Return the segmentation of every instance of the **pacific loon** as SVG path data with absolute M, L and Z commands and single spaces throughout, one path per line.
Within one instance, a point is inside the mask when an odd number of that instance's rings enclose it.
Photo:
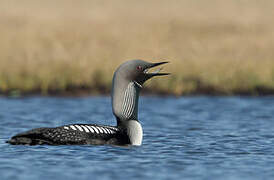
M 142 127 L 138 120 L 138 104 L 139 94 L 144 82 L 155 76 L 161 76 L 170 74 L 168 73 L 160 73 L 160 69 L 150 73 L 148 69 L 168 62 L 151 63 L 141 60 L 131 60 L 120 65 L 114 74 L 112 82 L 112 87 L 111 100 L 113 113 L 117 121 L 117 126 L 112 126 L 92 124 L 73 124 L 52 128 L 36 128 L 16 135 L 6 142 L 15 145 L 39 145 L 43 144 L 52 145 L 76 145 L 89 144 L 100 145 L 104 144 L 119 145 L 142 145 L 143 132 Z

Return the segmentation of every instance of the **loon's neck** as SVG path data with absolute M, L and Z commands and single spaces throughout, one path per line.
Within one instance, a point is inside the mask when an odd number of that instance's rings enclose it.
M 111 96 L 112 104 L 112 109 L 115 116 L 117 120 L 117 126 L 122 128 L 125 129 L 132 145 L 141 145 L 142 141 L 143 133 L 141 125 L 138 121 L 138 105 L 139 95 L 141 88 L 141 86 L 135 82 L 123 80 L 122 80 L 121 76 L 120 78 L 116 77 L 118 75 L 114 75 L 112 87 L 112 92 Z
M 114 78 L 113 82 L 111 98 L 112 100 L 112 109 L 115 116 L 116 116 L 118 125 L 119 125 L 119 121 L 138 120 L 138 108 L 139 94 L 141 89 L 139 85 L 132 81 L 125 83 L 124 82 L 120 83 L 120 81 L 115 81 L 115 79 Z

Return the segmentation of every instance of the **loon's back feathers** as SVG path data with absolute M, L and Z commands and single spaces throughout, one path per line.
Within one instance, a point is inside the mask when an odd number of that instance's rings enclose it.
M 104 144 L 123 145 L 130 144 L 130 140 L 124 135 L 128 133 L 123 131 L 126 131 L 112 126 L 104 126 L 93 124 L 72 124 L 68 125 L 54 128 L 38 128 L 27 131 L 23 133 L 20 133 L 14 136 L 7 142 L 14 145 L 40 145 L 44 144 L 53 145 L 71 145 L 90 144 L 99 145 Z

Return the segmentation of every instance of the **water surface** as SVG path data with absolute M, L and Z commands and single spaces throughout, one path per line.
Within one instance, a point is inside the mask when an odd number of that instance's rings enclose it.
M 184 97 L 180 98 L 166 97 L 140 97 L 139 118 L 143 127 L 144 133 L 143 145 L 139 147 L 124 148 L 120 147 L 102 146 L 15 146 L 4 143 L 8 138 L 17 133 L 36 127 L 51 127 L 74 123 L 81 123 L 116 124 L 112 114 L 109 97 L 62 98 L 46 97 L 34 97 L 14 99 L 6 98 L 0 98 L 0 168 L 1 180 L 12 179 L 36 180 L 41 179 L 98 179 L 102 180 L 121 179 L 204 179 L 210 180 L 215 179 L 231 180 L 238 179 L 274 179 L 274 97 L 205 97 Z

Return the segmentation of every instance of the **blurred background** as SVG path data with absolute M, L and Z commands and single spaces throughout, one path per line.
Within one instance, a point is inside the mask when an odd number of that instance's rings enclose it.
M 170 1 L 162 0 L 132 1 L 117 0 L 113 1 L 99 0 L 84 0 L 78 1 L 68 0 L 48 1 L 26 0 L 2 0 L 0 4 L 0 94 L 7 94 L 67 94 L 75 95 L 98 94 L 109 94 L 113 72 L 122 62 L 132 59 L 142 59 L 153 62 L 167 60 L 171 62 L 164 70 L 173 73 L 170 77 L 152 80 L 147 86 L 147 92 L 162 94 L 184 95 L 195 94 L 220 94 L 225 95 L 242 94 L 257 95 L 274 94 L 274 27 L 273 23 L 274 11 L 273 12 L 274 2 L 267 0 L 210 0 L 174 0 Z

